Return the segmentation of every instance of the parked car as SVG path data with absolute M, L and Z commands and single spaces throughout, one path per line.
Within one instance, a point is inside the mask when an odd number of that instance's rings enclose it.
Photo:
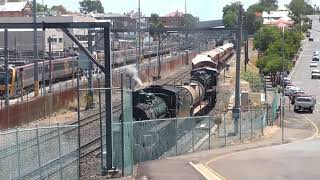
M 291 104 L 294 104 L 297 97 L 299 97 L 304 95 L 306 94 L 302 91 L 298 91 L 294 93 L 293 92 L 291 99 L 290 98 Z
M 317 67 L 318 65 L 318 63 L 313 61 L 313 62 L 310 63 L 310 67 Z
M 312 61 L 317 62 L 320 60 L 320 59 L 319 55 L 315 55 L 312 57 Z
M 311 73 L 311 79 L 320 79 L 320 70 L 318 69 L 313 69 Z
M 285 87 L 284 94 L 285 96 L 289 96 L 290 92 L 291 94 L 292 89 L 297 88 L 297 87 L 293 85 L 289 85 Z
M 311 32 L 310 34 L 309 30 L 306 34 L 306 37 L 310 37 Z
M 289 99 L 292 100 L 292 97 L 296 94 L 294 93 L 299 93 L 304 91 L 299 88 L 294 88 L 296 89 L 292 89 L 289 94 Z
M 304 111 L 306 110 L 310 112 L 310 113 L 314 113 L 313 112 L 316 102 L 316 98 L 314 96 L 310 96 L 304 95 L 306 96 L 300 96 L 296 98 L 294 105 L 294 110 L 295 112 L 299 112 L 300 110 Z
M 320 52 L 318 51 L 314 51 L 313 54 L 313 56 L 319 56 L 320 54 Z
M 309 37 L 309 41 L 313 41 L 315 40 L 311 37 Z

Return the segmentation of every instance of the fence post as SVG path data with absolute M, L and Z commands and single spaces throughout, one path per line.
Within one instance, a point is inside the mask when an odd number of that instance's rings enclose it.
M 41 162 L 40 149 L 40 145 L 39 134 L 39 130 L 37 125 L 36 128 L 36 136 L 37 144 L 38 158 L 38 163 L 40 175 L 40 179 L 42 179 L 42 171 Z
M 192 128 L 192 149 L 193 151 L 191 152 L 194 152 L 194 128 Z M 194 127 L 194 123 L 193 125 L 194 119 L 192 119 L 192 127 Z
M 264 132 L 263 127 L 264 129 L 264 125 L 263 121 L 265 116 L 262 111 L 263 110 L 260 110 L 261 114 L 260 118 L 261 116 L 261 128 L 262 136 L 264 136 Z
M 19 180 L 21 175 L 20 162 L 20 150 L 19 137 L 18 132 L 19 134 L 19 130 L 17 127 L 16 132 L 16 142 L 18 157 L 17 156 L 18 166 L 18 178 Z
M 176 131 L 175 135 L 176 133 L 175 142 L 176 140 L 175 145 L 175 153 L 177 157 L 178 154 L 177 145 L 178 147 L 177 143 L 178 145 L 178 130 L 177 121 L 177 117 L 175 120 L 175 131 Z
M 210 141 L 211 137 L 211 125 L 210 127 L 211 123 L 210 125 L 210 120 L 208 117 L 209 124 L 208 122 L 209 126 L 208 130 L 209 136 L 209 141 L 208 139 L 209 145 L 209 147 L 207 148 L 211 149 L 211 139 Z
M 224 134 L 225 140 L 224 138 L 225 143 L 225 147 L 227 143 L 227 136 L 226 129 L 226 125 L 225 112 L 223 114 L 224 130 Z
M 251 141 L 253 138 L 253 120 L 252 116 L 250 116 L 250 120 L 251 132 Z
M 101 168 L 104 170 L 102 171 L 106 171 L 104 169 L 105 166 L 104 163 L 103 151 L 104 153 L 103 142 L 103 132 L 102 117 L 102 113 L 101 98 L 101 91 L 100 89 L 98 90 L 99 106 L 99 117 L 100 133 L 100 138 L 101 154 Z M 98 78 L 98 87 L 99 89 L 100 87 L 100 78 Z
M 241 117 L 242 112 L 241 114 L 242 111 L 240 109 L 239 114 L 239 131 L 240 131 L 239 135 L 240 139 L 240 144 L 242 141 L 242 115 Z
M 61 142 L 60 129 L 60 125 L 58 122 L 57 126 L 58 130 L 58 143 L 59 157 L 59 167 L 60 179 L 63 180 L 62 164 L 61 158 L 62 154 L 61 149 Z

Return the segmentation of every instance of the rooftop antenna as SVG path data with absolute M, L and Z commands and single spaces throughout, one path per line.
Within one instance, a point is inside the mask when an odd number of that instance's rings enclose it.
M 187 0 L 185 0 L 185 12 L 184 12 L 186 15 L 187 11 Z

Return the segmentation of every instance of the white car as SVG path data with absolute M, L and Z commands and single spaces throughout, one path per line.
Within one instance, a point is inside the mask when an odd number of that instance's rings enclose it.
M 292 91 L 292 90 L 297 88 L 297 87 L 293 85 L 290 85 L 286 86 L 286 87 L 284 91 L 284 93 L 287 97 Z
M 318 63 L 313 61 L 313 62 L 310 63 L 310 67 L 317 67 L 318 65 Z
M 314 69 L 313 71 L 312 69 L 311 75 L 311 79 L 320 79 L 320 70 L 316 69 Z
M 313 54 L 313 56 L 319 56 L 320 54 L 320 52 L 318 51 L 314 51 Z

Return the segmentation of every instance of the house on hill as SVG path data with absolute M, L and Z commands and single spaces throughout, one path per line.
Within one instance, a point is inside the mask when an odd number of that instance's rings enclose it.
M 0 17 L 27 17 L 32 15 L 32 5 L 29 1 L 19 2 L 7 2 L 7 0 L 0 0 Z

